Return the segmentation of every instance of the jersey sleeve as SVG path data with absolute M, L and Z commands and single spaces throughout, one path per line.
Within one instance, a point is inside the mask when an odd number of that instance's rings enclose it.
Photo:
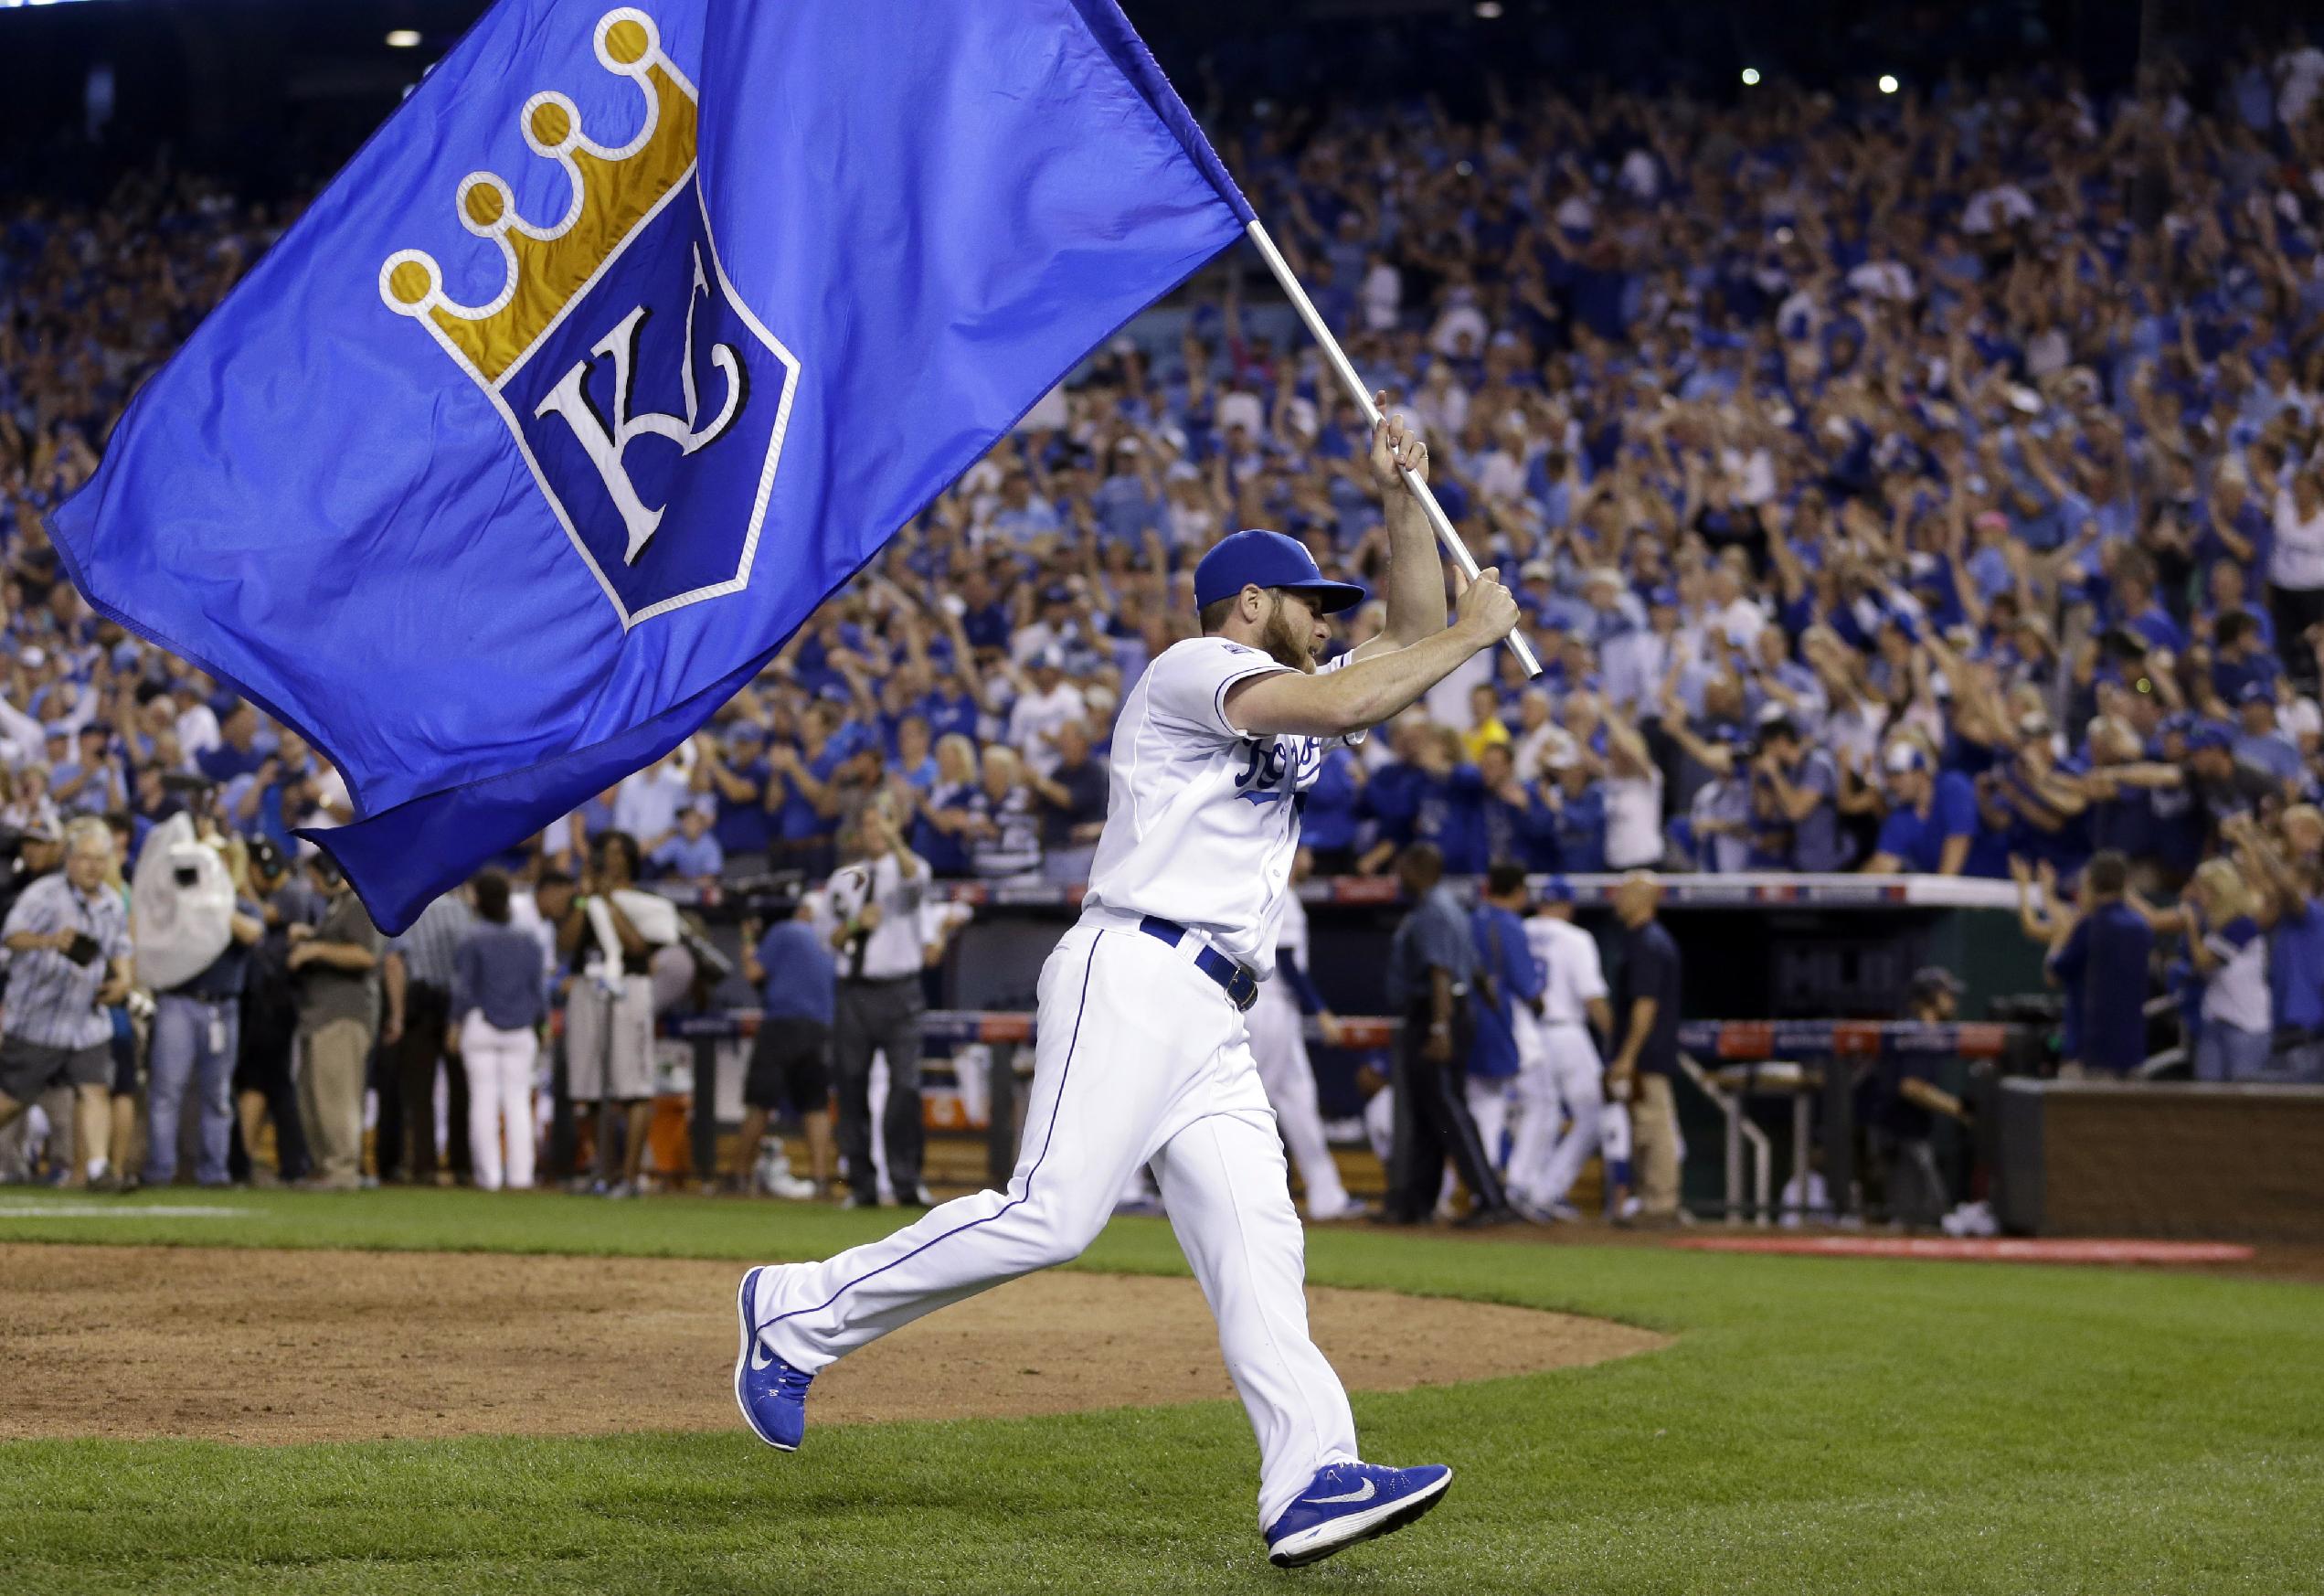
M 1147 689 L 1150 707 L 1156 714 L 1205 736 L 1229 742 L 1253 739 L 1252 735 L 1233 726 L 1226 718 L 1225 700 L 1229 688 L 1241 680 L 1289 669 L 1266 654 L 1223 638 L 1204 637 L 1180 644 L 1167 650 L 1149 666 Z
M 1302 1015 L 1314 1016 L 1325 1008 L 1321 993 L 1298 957 L 1288 949 L 1279 949 L 1275 976 L 1286 983 Z

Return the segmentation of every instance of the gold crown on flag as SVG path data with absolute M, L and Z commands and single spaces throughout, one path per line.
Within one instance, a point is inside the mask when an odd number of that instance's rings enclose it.
M 607 71 L 633 80 L 646 100 L 644 122 L 628 145 L 610 149 L 586 137 L 576 103 L 559 92 L 536 93 L 517 116 L 525 142 L 535 153 L 565 167 L 572 197 L 561 220 L 539 227 L 518 216 L 509 184 L 489 170 L 472 173 L 461 181 L 455 199 L 459 218 L 469 231 L 497 245 L 505 261 L 505 286 L 488 304 L 469 307 L 445 297 L 442 271 L 434 258 L 421 250 L 400 250 L 382 263 L 380 294 L 392 311 L 424 321 L 435 335 L 489 386 L 513 368 L 629 238 L 682 183 L 695 161 L 697 107 L 694 88 L 661 51 L 658 29 L 644 12 L 626 6 L 607 12 L 595 27 L 594 53 Z

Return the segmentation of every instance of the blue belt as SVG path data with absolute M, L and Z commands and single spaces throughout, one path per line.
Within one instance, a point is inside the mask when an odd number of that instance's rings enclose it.
M 1195 967 L 1219 985 L 1238 1009 L 1247 1011 L 1256 1001 L 1259 978 L 1249 969 L 1204 944 L 1198 947 L 1194 962 Z M 1185 928 L 1174 922 L 1151 915 L 1141 920 L 1141 931 L 1175 948 L 1192 934 Z

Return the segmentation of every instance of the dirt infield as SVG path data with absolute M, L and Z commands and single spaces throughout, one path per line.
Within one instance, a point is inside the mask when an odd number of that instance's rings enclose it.
M 261 1443 L 732 1428 L 733 1291 L 740 1271 L 734 1263 L 639 1259 L 21 1245 L 0 1247 L 0 1367 L 9 1369 L 10 1398 L 0 1409 L 0 1439 L 172 1436 Z M 1053 1271 L 1015 1282 L 918 1323 L 834 1367 L 815 1388 L 816 1423 L 1002 1417 L 1229 1398 L 1205 1303 L 1192 1281 Z M 1590 1364 L 1666 1346 L 1666 1336 L 1603 1321 L 1490 1304 L 1314 1287 L 1309 1296 L 1315 1335 L 1353 1390 L 1388 1390 Z

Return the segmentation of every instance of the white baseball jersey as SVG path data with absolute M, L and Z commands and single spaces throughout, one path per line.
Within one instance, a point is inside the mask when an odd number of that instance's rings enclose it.
M 1597 942 L 1589 933 L 1570 922 L 1547 915 L 1533 915 L 1523 921 L 1528 945 L 1546 973 L 1541 1017 L 1543 1025 L 1586 1024 L 1588 1002 L 1609 995 Z
M 1267 654 L 1222 637 L 1207 636 L 1178 642 L 1152 661 L 1121 706 L 1111 745 L 1108 815 L 1092 866 L 1084 907 L 1161 917 L 1199 931 L 1219 951 L 1248 966 L 1262 979 L 1271 975 L 1300 831 L 1299 797 L 1314 784 L 1332 739 L 1290 735 L 1255 736 L 1237 730 L 1226 719 L 1225 697 L 1236 681 L 1288 669 Z
M 923 860 L 914 874 L 907 876 L 895 855 L 883 852 L 875 860 L 854 862 L 836 870 L 827 885 L 827 910 L 835 924 L 843 924 L 858 915 L 867 902 L 877 904 L 882 922 L 862 938 L 861 944 L 837 950 L 835 956 L 841 979 L 894 980 L 918 974 L 923 965 L 922 909 L 929 893 L 930 877 Z

